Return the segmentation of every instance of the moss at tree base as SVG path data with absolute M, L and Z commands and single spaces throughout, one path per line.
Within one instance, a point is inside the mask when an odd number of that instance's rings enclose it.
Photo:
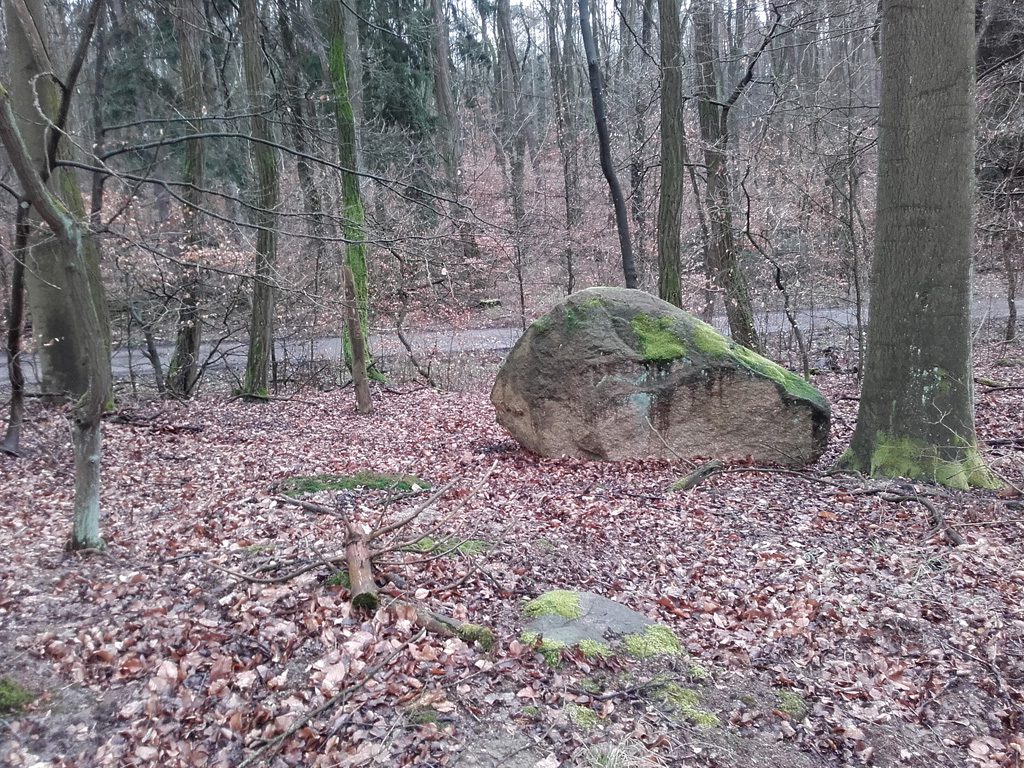
M 870 457 L 865 458 L 851 448 L 842 455 L 837 463 L 837 468 L 861 473 L 873 477 L 899 477 L 936 483 L 951 488 L 963 490 L 974 488 L 994 490 L 1002 487 L 1001 481 L 989 470 L 981 456 L 976 444 L 972 443 L 961 446 L 939 446 L 918 438 L 897 437 L 878 432 L 871 448 Z M 942 453 L 960 455 L 958 459 L 944 458 Z

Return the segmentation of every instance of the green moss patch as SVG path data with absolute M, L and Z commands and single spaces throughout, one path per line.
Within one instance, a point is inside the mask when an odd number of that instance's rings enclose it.
M 951 460 L 940 456 L 940 447 L 915 438 L 890 436 L 881 432 L 876 435 L 869 462 L 866 466 L 853 452 L 848 450 L 839 461 L 839 467 L 864 473 L 874 477 L 902 477 L 933 482 L 952 488 L 964 490 L 971 488 L 996 489 L 1002 487 L 1001 481 L 992 474 L 985 464 L 975 444 L 966 445 L 955 450 L 963 457 L 959 460 Z
M 637 314 L 632 320 L 630 324 L 639 341 L 644 359 L 653 362 L 669 362 L 685 356 L 686 348 L 681 338 L 673 329 L 673 319 L 668 317 L 655 318 L 642 314 Z
M 777 689 L 776 694 L 778 705 L 777 709 L 793 721 L 801 721 L 806 718 L 809 712 L 809 706 L 803 697 L 793 691 L 786 689 Z
M 701 727 L 710 728 L 720 727 L 721 723 L 720 718 L 712 712 L 700 708 L 700 697 L 697 691 L 683 688 L 675 683 L 665 683 L 654 690 L 654 697 L 658 700 L 672 708 L 678 715 Z
M 746 348 L 731 342 L 708 324 L 697 321 L 691 332 L 691 340 L 698 351 L 707 357 L 727 359 L 758 375 L 772 380 L 780 389 L 791 397 L 804 400 L 812 403 L 825 411 L 829 410 L 828 403 L 818 390 L 802 378 L 774 362 Z
M 566 619 L 578 619 L 582 614 L 582 609 L 579 594 L 569 590 L 554 590 L 543 594 L 527 603 L 523 609 L 523 616 L 532 619 L 547 616 L 559 616 Z
M 544 638 L 538 633 L 530 631 L 526 631 L 520 636 L 521 641 L 530 646 L 536 646 L 537 652 L 541 654 L 548 665 L 553 667 L 560 665 L 562 651 L 567 648 L 566 644 L 562 642 Z
M 570 702 L 566 704 L 565 711 L 568 718 L 574 725 L 584 730 L 589 730 L 598 726 L 600 721 L 598 714 L 594 710 Z
M 408 709 L 405 714 L 408 722 L 418 725 L 436 724 L 438 721 L 438 712 L 430 706 L 413 706 Z
M 477 643 L 481 649 L 487 652 L 491 651 L 494 647 L 496 643 L 495 637 L 492 630 L 484 626 L 476 624 L 467 623 L 460 626 L 457 633 L 460 639 L 469 644 Z
M 31 692 L 16 682 L 7 678 L 0 678 L 0 715 L 13 715 L 21 712 L 36 698 Z
M 679 641 L 671 630 L 661 625 L 649 625 L 643 633 L 626 635 L 622 641 L 628 655 L 638 659 L 646 659 L 661 655 L 679 655 L 683 652 Z
M 607 658 L 614 655 L 614 651 L 609 645 L 593 640 L 584 639 L 579 642 L 577 646 L 584 657 L 590 659 L 603 658 Z
M 345 571 L 336 571 L 326 578 L 324 582 L 325 586 L 334 587 L 342 587 L 346 589 L 350 588 L 350 575 Z
M 350 475 L 331 475 L 297 476 L 283 481 L 280 486 L 282 493 L 295 497 L 323 491 L 363 489 L 400 491 L 406 492 L 431 488 L 429 484 L 417 477 L 385 474 L 365 471 Z
M 436 539 L 429 537 L 423 537 L 412 544 L 407 551 L 429 554 L 439 554 L 480 555 L 486 552 L 491 547 L 490 543 L 482 540 Z

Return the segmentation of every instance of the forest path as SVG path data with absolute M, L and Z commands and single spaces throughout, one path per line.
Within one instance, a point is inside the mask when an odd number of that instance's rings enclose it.
M 513 346 L 522 332 L 518 326 L 469 329 L 406 330 L 406 336 L 416 354 L 424 357 L 479 352 L 505 352 Z M 857 321 L 854 306 L 804 309 L 794 313 L 805 336 L 813 336 L 812 350 L 823 338 L 833 345 L 835 333 L 852 333 Z M 294 366 L 310 360 L 339 360 L 341 355 L 340 338 L 334 338 L 277 341 L 277 359 Z M 208 360 L 207 371 L 231 372 L 239 377 L 244 370 L 247 346 L 244 340 L 229 339 L 217 344 L 207 342 L 202 347 L 202 358 Z M 134 375 L 145 379 L 151 375 L 151 369 L 141 347 L 134 345 L 117 347 L 111 357 L 114 380 L 128 380 Z M 1002 296 L 976 297 L 972 311 L 975 325 L 978 329 L 1004 320 L 1008 314 L 1006 299 Z M 373 353 L 382 360 L 392 360 L 406 354 L 394 330 L 379 329 L 371 334 L 370 342 Z M 777 345 L 769 339 L 789 332 L 789 323 L 783 311 L 760 313 L 757 319 L 758 331 L 772 349 Z M 26 356 L 26 375 L 30 388 L 38 388 L 39 378 L 34 356 Z M 173 344 L 160 343 L 158 349 L 165 371 L 173 349 Z M 727 330 L 727 317 L 720 315 L 714 318 L 714 325 L 720 330 Z M 0 391 L 10 388 L 5 365 L 0 380 Z

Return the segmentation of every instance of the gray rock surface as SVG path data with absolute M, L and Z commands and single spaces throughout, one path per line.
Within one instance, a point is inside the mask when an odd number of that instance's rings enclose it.
M 531 325 L 506 358 L 498 374 L 491 395 L 498 420 L 526 449 L 543 456 L 566 456 L 609 460 L 694 458 L 745 459 L 791 465 L 814 462 L 826 448 L 830 428 L 830 405 L 816 389 L 780 366 L 732 342 L 695 317 L 644 292 L 618 288 L 591 288 L 572 295 Z
M 610 646 L 626 635 L 641 634 L 655 623 L 643 615 L 605 597 L 590 592 L 578 592 L 580 614 L 572 618 L 554 614 L 541 615 L 535 618 L 524 627 L 524 632 L 540 634 L 546 641 L 572 646 L 588 640 Z

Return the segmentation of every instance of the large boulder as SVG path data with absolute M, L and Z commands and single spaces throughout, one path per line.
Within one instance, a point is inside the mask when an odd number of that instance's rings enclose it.
M 603 287 L 576 292 L 532 324 L 510 352 L 499 371 L 491 395 L 499 421 L 525 448 L 540 455 L 606 459 L 709 457 L 799 465 L 816 461 L 827 444 L 830 425 L 830 405 L 814 387 L 780 366 L 723 337 L 709 325 L 670 304 L 639 290 Z

